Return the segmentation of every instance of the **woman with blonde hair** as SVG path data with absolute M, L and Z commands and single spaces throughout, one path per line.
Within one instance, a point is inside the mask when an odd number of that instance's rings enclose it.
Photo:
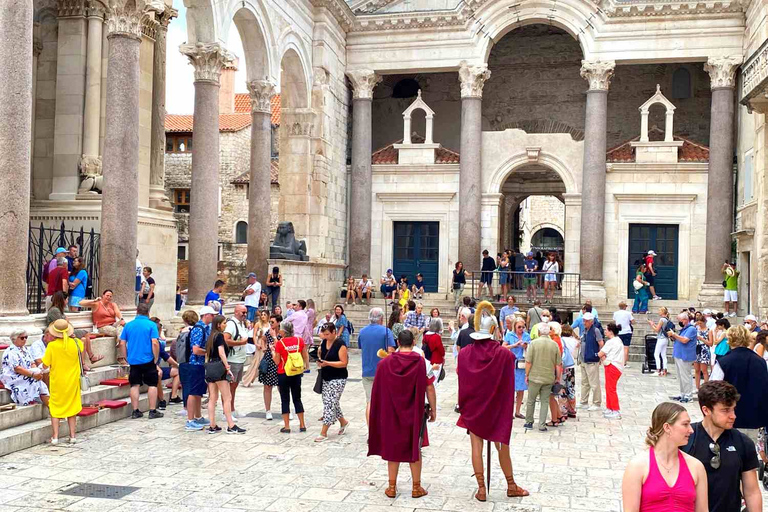
M 693 431 L 690 417 L 684 407 L 676 403 L 664 402 L 656 407 L 652 414 L 652 424 L 647 432 L 645 441 L 649 448 L 648 452 L 637 455 L 630 461 L 625 470 L 622 483 L 623 511 L 628 512 L 708 512 L 708 491 L 706 471 L 702 463 L 695 458 L 681 451 L 680 447 L 685 446 Z
M 260 342 L 264 332 L 268 331 L 270 327 L 269 319 L 270 315 L 268 310 L 262 309 L 257 314 L 256 320 L 252 326 L 252 339 L 256 348 L 253 359 L 248 371 L 244 376 L 242 380 L 243 386 L 250 387 L 256 380 L 259 374 L 259 367 L 262 359 L 265 355 L 266 348 Z

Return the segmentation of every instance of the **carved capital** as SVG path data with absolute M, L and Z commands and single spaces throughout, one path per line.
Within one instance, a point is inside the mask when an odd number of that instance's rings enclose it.
M 272 81 L 268 80 L 252 80 L 247 82 L 247 86 L 251 102 L 251 109 L 253 113 L 271 113 L 271 98 L 274 96 L 276 87 Z
M 376 85 L 381 82 L 382 78 L 372 70 L 368 69 L 363 69 L 359 70 L 350 71 L 348 75 L 353 85 L 353 99 L 372 99 L 373 91 Z
M 486 64 L 478 65 L 470 65 L 465 61 L 460 62 L 459 75 L 461 86 L 461 98 L 482 98 L 482 94 L 484 83 L 490 78 L 491 73 Z
M 189 58 L 190 64 L 194 65 L 194 70 L 195 82 L 210 82 L 218 85 L 221 71 L 224 67 L 234 60 L 234 56 L 227 51 L 220 43 L 201 43 L 199 42 L 195 44 L 182 44 L 179 48 L 181 53 Z
M 155 19 L 159 24 L 159 28 L 163 30 L 167 30 L 169 23 L 170 25 L 171 20 L 178 17 L 178 10 L 172 8 L 166 7 L 163 13 L 156 15 Z
M 57 15 L 59 18 L 78 17 L 84 17 L 86 13 L 86 4 L 85 0 L 57 0 Z
M 704 66 L 704 70 L 710 75 L 712 89 L 721 88 L 735 88 L 735 74 L 738 67 L 742 62 L 742 56 L 726 56 L 724 57 L 709 58 L 707 62 Z
M 86 9 L 86 16 L 89 18 L 94 17 L 104 19 L 106 14 L 106 9 L 105 5 L 100 2 L 96 0 L 91 0 L 87 2 Z
M 127 37 L 141 41 L 143 26 L 143 18 L 148 12 L 162 13 L 164 9 L 164 5 L 162 0 L 107 0 L 107 37 Z
M 611 79 L 614 73 L 615 67 L 615 61 L 590 61 L 582 60 L 582 66 L 580 72 L 581 77 L 588 81 L 590 91 L 607 91 L 610 86 Z

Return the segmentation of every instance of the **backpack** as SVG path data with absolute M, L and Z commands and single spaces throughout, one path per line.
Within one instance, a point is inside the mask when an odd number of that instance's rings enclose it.
M 237 324 L 234 320 L 234 319 L 231 318 L 227 320 L 227 323 L 232 322 L 235 328 L 235 334 L 233 337 L 233 341 L 238 341 L 241 337 Z M 228 348 L 227 352 L 228 356 L 233 354 L 234 352 L 234 348 L 236 347 L 228 347 Z
M 355 331 L 353 323 L 347 319 L 347 323 L 349 335 L 351 336 Z
M 196 328 L 200 329 L 200 326 L 194 326 L 189 330 L 181 333 L 177 338 L 175 344 L 177 357 L 175 358 L 179 364 L 185 363 L 189 363 L 189 359 L 192 354 L 192 351 L 190 341 L 190 335 L 192 330 Z
M 286 361 L 284 365 L 285 374 L 288 376 L 294 376 L 298 375 L 303 374 L 304 370 L 304 360 L 302 354 L 298 349 L 296 352 L 288 352 L 287 348 L 282 340 L 283 347 L 286 351 L 288 353 Z

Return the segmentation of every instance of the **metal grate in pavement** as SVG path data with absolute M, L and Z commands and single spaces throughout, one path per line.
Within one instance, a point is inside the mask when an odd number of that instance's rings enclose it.
M 120 486 L 100 484 L 82 483 L 84 484 L 74 484 L 59 491 L 59 494 L 88 497 L 119 500 L 125 496 L 130 494 L 139 489 L 138 487 Z

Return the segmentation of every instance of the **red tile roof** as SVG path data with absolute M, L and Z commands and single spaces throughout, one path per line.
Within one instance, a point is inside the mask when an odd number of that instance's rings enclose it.
M 249 94 L 245 93 L 235 93 L 235 105 L 234 109 L 236 113 L 251 113 L 251 106 Z M 271 100 L 271 123 L 274 125 L 280 125 L 281 101 L 279 94 L 273 96 Z
M 678 162 L 709 162 L 709 148 L 705 146 L 679 136 L 673 136 L 674 141 L 683 141 L 683 145 L 678 149 Z M 635 161 L 635 152 L 630 142 L 639 141 L 640 135 L 632 139 L 612 148 L 607 151 L 606 158 L 607 162 L 625 163 Z M 654 126 L 654 128 L 649 129 L 649 139 L 654 141 L 664 140 L 664 131 Z
M 250 99 L 248 93 L 237 93 L 235 96 L 235 113 L 231 114 L 220 114 L 220 132 L 233 132 L 241 130 L 251 125 L 251 114 Z M 187 115 L 166 114 L 165 125 L 166 132 L 187 132 L 191 133 L 193 130 L 193 115 Z M 278 126 L 280 122 L 281 105 L 280 95 L 274 95 L 271 101 L 271 123 Z
M 394 148 L 394 144 L 400 144 L 404 141 L 402 139 L 376 151 L 372 155 L 372 165 L 398 164 L 399 150 Z M 455 164 L 460 162 L 460 154 L 442 147 L 436 150 L 435 164 Z M 412 142 L 417 144 L 424 143 L 424 137 L 414 133 L 411 138 Z
M 271 184 L 278 184 L 279 168 L 279 160 L 274 158 L 271 161 L 271 167 L 270 171 L 271 179 Z M 246 185 L 250 183 L 250 171 L 245 172 L 231 181 L 231 184 L 240 185 Z

